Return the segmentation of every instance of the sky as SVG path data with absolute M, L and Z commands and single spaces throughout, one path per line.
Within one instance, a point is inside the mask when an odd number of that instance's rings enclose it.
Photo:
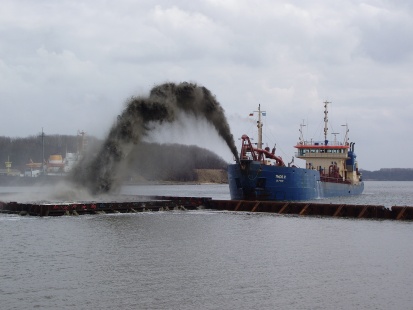
M 344 125 L 348 124 L 350 141 L 354 143 L 360 169 L 371 170 L 386 168 L 413 168 L 411 135 L 413 128 L 413 2 L 397 0 L 273 1 L 218 0 L 178 1 L 90 0 L 86 1 L 66 0 L 1 0 L 0 8 L 0 136 L 23 137 L 38 135 L 43 129 L 46 134 L 76 135 L 79 130 L 103 139 L 116 118 L 122 111 L 129 97 L 147 95 L 153 86 L 167 82 L 191 82 L 208 88 L 223 107 L 237 145 L 242 134 L 256 136 L 255 118 L 248 115 L 260 105 L 265 112 L 263 132 L 264 144 L 273 147 L 276 143 L 277 153 L 289 162 L 296 151 L 294 147 L 298 141 L 300 124 L 305 123 L 304 134 L 306 139 L 323 140 L 323 101 L 329 100 L 330 133 L 337 132 L 336 140 L 344 140 Z M 177 126 L 167 126 L 149 138 L 154 141 L 195 144 L 212 150 L 229 162 L 234 161 L 231 152 L 210 126 L 202 120 L 190 120 Z

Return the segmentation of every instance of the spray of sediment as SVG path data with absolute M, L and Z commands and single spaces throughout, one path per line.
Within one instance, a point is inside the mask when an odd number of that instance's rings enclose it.
M 217 131 L 226 143 L 238 162 L 238 154 L 223 108 L 207 88 L 190 83 L 166 83 L 153 87 L 148 97 L 133 97 L 128 101 L 124 110 L 112 127 L 100 150 L 94 159 L 88 163 L 86 167 L 78 167 L 74 172 L 74 181 L 78 184 L 84 186 L 93 194 L 105 193 L 110 191 L 114 186 L 123 160 L 134 145 L 138 144 L 151 128 L 152 123 L 161 125 L 165 122 L 176 122 L 183 112 L 196 118 L 205 118 Z

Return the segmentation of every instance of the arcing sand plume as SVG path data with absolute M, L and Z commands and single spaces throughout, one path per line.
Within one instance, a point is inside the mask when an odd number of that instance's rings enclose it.
M 212 125 L 227 144 L 234 156 L 238 159 L 238 155 L 232 135 L 222 107 L 208 89 L 191 83 L 166 83 L 154 87 L 150 92 L 149 97 L 132 97 L 127 103 L 126 107 L 111 129 L 98 154 L 86 167 L 79 166 L 74 172 L 74 179 L 77 184 L 84 186 L 93 194 L 106 193 L 112 189 L 120 171 L 122 161 L 134 145 L 139 143 L 148 132 L 153 124 L 171 123 L 177 121 L 184 113 L 198 118 L 203 117 Z

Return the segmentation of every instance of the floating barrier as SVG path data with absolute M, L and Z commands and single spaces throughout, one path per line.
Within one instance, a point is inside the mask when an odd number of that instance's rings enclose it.
M 134 213 L 148 211 L 178 211 L 193 210 L 202 208 L 216 210 L 227 211 L 250 212 L 258 212 L 295 215 L 304 216 L 317 216 L 339 218 L 387 219 L 390 220 L 413 220 L 413 207 L 407 206 L 394 206 L 389 209 L 383 206 L 377 205 L 360 205 L 294 202 L 258 201 L 214 200 L 210 198 L 202 197 L 147 196 L 134 196 L 137 201 L 129 202 L 85 202 L 48 204 L 38 203 L 34 203 L 0 202 L 0 213 L 18 214 L 22 215 L 43 216 L 79 215 L 90 214 L 125 213 Z
M 296 215 L 350 218 L 379 219 L 408 220 L 413 220 L 413 207 L 402 206 L 394 206 L 390 209 L 379 205 L 363 205 L 308 203 L 300 202 L 282 202 L 260 201 L 237 201 L 216 200 L 212 201 L 215 207 L 214 209 L 221 210 L 252 212 L 261 212 Z

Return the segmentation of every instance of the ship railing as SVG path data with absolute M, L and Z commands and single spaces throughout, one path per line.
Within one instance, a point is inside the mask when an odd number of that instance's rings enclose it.
M 314 157 L 319 158 L 339 158 L 344 159 L 348 158 L 347 154 L 343 153 L 328 153 L 312 152 L 308 152 L 304 153 L 296 152 L 295 155 L 296 157 L 301 158 L 310 158 Z
M 342 142 L 336 141 L 328 141 L 327 145 L 326 143 L 325 145 L 325 141 L 302 141 L 304 142 L 298 144 L 302 145 L 307 146 L 325 146 L 323 145 L 332 146 L 341 146 L 346 145 Z

